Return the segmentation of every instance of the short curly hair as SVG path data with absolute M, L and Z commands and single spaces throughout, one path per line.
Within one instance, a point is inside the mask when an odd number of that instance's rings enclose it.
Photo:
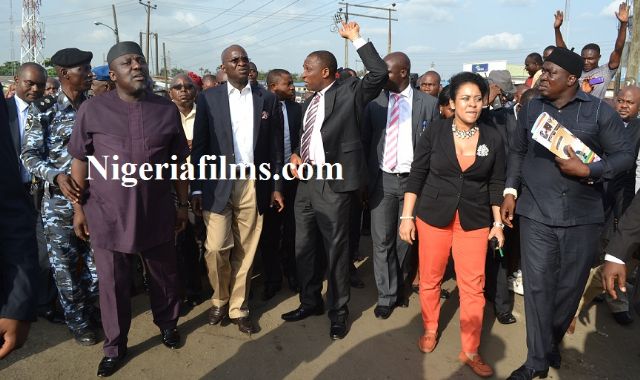
M 466 72 L 461 72 L 451 77 L 449 87 L 450 85 L 450 95 L 451 99 L 455 99 L 459 89 L 463 84 L 470 83 L 477 85 L 480 91 L 483 98 L 487 95 L 489 90 L 487 82 L 483 77 L 476 73 Z

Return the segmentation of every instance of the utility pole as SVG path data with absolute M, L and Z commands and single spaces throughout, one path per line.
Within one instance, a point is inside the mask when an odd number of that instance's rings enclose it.
M 147 29 L 146 38 L 146 54 L 145 58 L 149 61 L 150 39 L 150 20 L 151 10 L 153 9 L 157 9 L 157 5 L 151 5 L 151 1 L 147 0 L 146 4 L 141 1 L 143 0 L 139 0 L 139 4 L 140 4 L 144 6 L 147 13 L 147 24 L 146 31 Z
M 166 54 L 165 43 L 164 42 L 162 43 L 163 49 L 163 62 L 164 70 L 165 86 L 165 90 L 168 90 L 168 76 L 167 59 Z
M 114 30 L 116 38 L 116 43 L 119 43 L 119 36 L 117 19 L 116 12 L 115 4 L 112 4 L 112 10 L 114 22 Z
M 155 38 L 155 71 L 156 75 L 159 75 L 159 61 L 158 42 L 158 33 L 153 33 Z
M 637 85 L 640 62 L 640 26 L 635 17 L 636 15 L 640 15 L 640 0 L 635 0 L 633 3 L 633 18 L 630 19 L 629 27 L 632 29 L 627 64 L 626 76 L 625 81 L 629 84 Z
M 349 15 L 367 18 L 379 19 L 388 20 L 388 53 L 392 52 L 391 51 L 391 21 L 398 21 L 398 19 L 392 17 L 392 13 L 397 11 L 395 8 L 396 4 L 392 2 L 391 7 L 387 8 L 379 7 L 368 6 L 356 4 L 352 4 L 342 2 L 338 3 L 345 6 L 345 10 L 346 11 L 342 12 L 342 8 L 339 8 L 339 14 L 343 14 L 345 17 L 345 22 L 348 22 Z M 354 12 L 349 13 L 348 8 L 349 6 L 368 9 L 379 10 L 388 12 L 388 17 L 383 17 L 375 16 L 353 13 Z M 345 40 L 345 67 L 348 67 L 348 41 Z

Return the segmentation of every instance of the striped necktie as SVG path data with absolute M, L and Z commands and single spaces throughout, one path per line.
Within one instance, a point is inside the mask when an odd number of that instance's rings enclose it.
M 385 167 L 391 170 L 395 169 L 397 165 L 397 154 L 400 111 L 400 106 L 401 96 L 398 94 L 392 94 L 393 100 L 394 102 L 389 121 L 386 129 L 385 144 L 385 149 L 383 162 Z
M 319 101 L 321 95 L 318 93 L 316 93 L 310 104 L 307 112 L 307 116 L 304 127 L 304 131 L 301 140 L 301 158 L 303 163 L 309 162 L 309 152 L 311 137 L 313 131 L 317 113 Z

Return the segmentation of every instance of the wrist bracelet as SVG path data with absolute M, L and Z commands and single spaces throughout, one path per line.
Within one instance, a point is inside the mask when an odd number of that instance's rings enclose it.
M 493 222 L 493 227 L 498 227 L 502 229 L 504 229 L 505 225 L 503 223 L 499 222 Z
M 413 216 L 400 216 L 400 220 L 413 220 L 416 218 Z

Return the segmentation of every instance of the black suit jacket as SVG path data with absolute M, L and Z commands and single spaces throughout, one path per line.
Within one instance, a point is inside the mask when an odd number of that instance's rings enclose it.
M 362 134 L 363 143 L 367 157 L 368 175 L 368 183 L 370 192 L 376 183 L 380 172 L 380 164 L 383 160 L 386 133 L 389 99 L 389 91 L 383 91 L 377 98 L 368 104 L 365 110 Z M 425 129 L 429 127 L 432 122 L 439 119 L 439 109 L 436 98 L 428 94 L 417 90 L 413 90 L 412 101 L 412 149 L 415 150 L 416 142 Z
M 373 45 L 369 41 L 357 51 L 364 65 L 369 72 L 361 80 L 351 77 L 342 81 L 335 81 L 324 95 L 325 114 L 321 130 L 322 140 L 325 152 L 325 160 L 327 164 L 342 164 L 343 180 L 328 180 L 329 185 L 334 192 L 345 192 L 357 190 L 363 186 L 365 171 L 364 156 L 360 130 L 361 117 L 365 106 L 379 94 L 388 77 L 386 64 L 380 57 Z M 302 113 L 303 117 L 313 97 L 309 97 L 304 104 Z M 300 139 L 298 139 L 294 153 L 299 155 Z
M 479 124 L 479 136 L 477 153 L 474 164 L 463 173 L 457 159 L 452 131 L 452 119 L 435 121 L 422 135 L 415 149 L 413 162 L 406 191 L 420 195 L 416 215 L 430 225 L 443 228 L 447 226 L 453 221 L 456 210 L 458 210 L 462 227 L 467 231 L 489 226 L 492 221 L 491 205 L 500 205 L 503 197 L 505 170 L 505 154 L 502 138 L 495 128 L 484 124 Z
M 38 258 L 35 230 L 35 212 L 32 202 L 25 191 L 21 183 L 19 162 L 9 129 L 9 119 L 7 105 L 3 97 L 0 97 L 0 151 L 0 171 L 3 177 L 0 183 L 0 246 L 0 318 L 8 318 L 20 320 L 36 320 L 36 302 L 35 293 L 37 288 Z
M 287 114 L 287 119 L 289 128 L 290 140 L 290 147 L 292 153 L 298 144 L 297 142 L 300 140 L 300 134 L 302 122 L 302 106 L 298 103 L 294 101 L 286 100 L 285 103 Z
M 18 154 L 18 156 L 21 151 L 21 143 L 19 122 L 19 118 L 17 108 L 17 104 L 14 97 L 7 99 L 7 108 L 9 119 L 9 127 L 11 134 L 12 141 L 14 148 Z
M 222 212 L 229 200 L 234 180 L 229 180 L 231 173 L 229 164 L 235 164 L 235 156 L 227 85 L 222 85 L 207 90 L 200 94 L 197 100 L 197 108 L 194 123 L 194 132 L 191 157 L 197 175 L 199 174 L 200 158 L 204 155 L 216 155 L 216 160 L 204 164 L 215 163 L 218 167 L 218 178 L 220 178 L 221 160 L 226 160 L 225 170 L 227 179 L 196 180 L 192 185 L 192 191 L 202 191 L 202 209 L 217 213 Z M 254 158 L 257 179 L 255 182 L 258 211 L 263 214 L 269 206 L 271 191 L 281 191 L 282 179 L 274 180 L 272 175 L 277 174 L 280 178 L 283 165 L 283 134 L 282 123 L 277 108 L 276 96 L 262 88 L 252 87 L 253 106 L 254 112 L 253 136 Z M 267 163 L 272 177 L 266 181 L 259 168 Z

